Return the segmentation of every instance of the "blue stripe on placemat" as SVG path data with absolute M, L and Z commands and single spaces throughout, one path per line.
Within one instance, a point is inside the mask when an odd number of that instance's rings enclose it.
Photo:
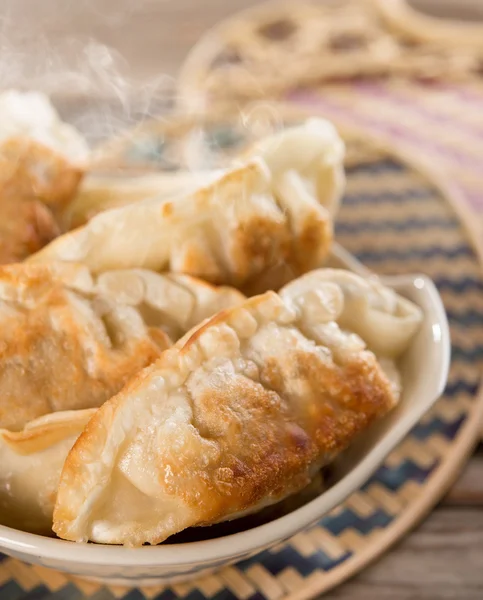
M 233 592 L 226 588 L 224 588 L 214 595 L 211 600 L 238 600 L 238 598 Z M 256 593 L 249 597 L 251 599 L 257 597 L 262 598 L 260 599 L 267 600 L 260 593 Z M 198 600 L 196 599 L 190 599 L 191 600 Z M 201 598 L 204 600 L 204 597 Z
M 438 433 L 449 439 L 454 439 L 461 426 L 466 418 L 466 415 L 463 415 L 450 422 L 446 422 L 438 417 L 427 423 L 418 423 L 412 430 L 411 435 L 422 441 L 430 437 L 436 433 Z
M 382 159 L 375 162 L 367 163 L 346 167 L 346 172 L 351 175 L 359 173 L 381 174 L 388 171 L 393 172 L 402 172 L 408 170 L 406 165 L 402 164 L 391 159 Z
M 254 565 L 261 563 L 271 574 L 275 576 L 289 565 L 293 566 L 297 571 L 305 576 L 308 576 L 318 569 L 329 570 L 343 562 L 352 554 L 348 552 L 336 559 L 331 558 L 321 550 L 318 550 L 309 556 L 301 556 L 295 548 L 287 546 L 277 552 L 271 552 L 267 551 L 253 557 L 237 563 L 237 568 L 242 571 L 245 571 Z
M 1 600 L 17 600 L 24 597 L 24 590 L 18 585 L 16 581 L 10 580 L 0 587 L 0 596 Z
M 362 262 L 383 262 L 388 260 L 393 261 L 404 261 L 412 259 L 429 259 L 438 257 L 442 257 L 452 259 L 464 256 L 474 258 L 474 251 L 468 245 L 459 245 L 452 248 L 443 248 L 439 246 L 434 246 L 427 248 L 410 248 L 406 250 L 396 250 L 389 248 L 385 248 L 378 250 L 363 250 L 355 253 L 358 259 Z
M 170 588 L 166 588 L 156 596 L 156 600 L 174 600 L 178 598 L 177 594 Z M 93 599 L 91 600 L 97 600 L 97 598 Z M 105 600 L 102 598 L 98 600 Z
M 427 219 L 412 219 L 405 221 L 390 221 L 386 220 L 377 222 L 371 221 L 343 222 L 336 224 L 336 234 L 354 234 L 366 232 L 370 232 L 379 233 L 389 231 L 395 231 L 402 232 L 410 230 L 424 230 L 437 227 L 444 230 L 457 229 L 459 226 L 458 222 L 452 219 L 442 219 L 431 218 Z
M 49 600 L 76 600 L 84 598 L 83 592 L 73 583 L 70 583 L 61 589 L 48 595 Z
M 125 600 L 144 600 L 145 598 L 143 594 L 139 589 L 135 588 L 130 590 L 129 590 L 123 598 Z M 201 593 L 200 600 L 202 600 L 204 597 Z
M 402 191 L 390 191 L 367 193 L 358 192 L 356 193 L 347 193 L 343 198 L 342 203 L 342 207 L 355 206 L 366 204 L 378 205 L 383 204 L 400 204 L 413 202 L 416 200 L 423 202 L 432 199 L 437 205 L 438 201 L 435 197 L 434 192 L 430 189 L 413 188 L 408 188 Z
M 479 382 L 470 382 L 463 380 L 457 380 L 447 384 L 444 393 L 444 397 L 452 397 L 459 394 L 464 393 L 472 396 L 476 394 L 479 386 Z
M 184 600 L 205 600 L 205 597 L 203 593 L 197 589 L 195 589 L 190 592 L 187 595 L 183 596 Z M 231 600 L 236 598 L 230 591 L 226 589 L 222 590 L 223 596 L 221 597 Z M 161 600 L 166 600 L 163 593 L 161 596 Z M 135 598 L 131 600 L 136 600 Z
M 88 596 L 90 600 L 111 600 L 113 599 L 113 595 L 111 591 L 106 587 L 102 587 L 95 592 L 91 595 Z M 172 600 L 176 597 L 173 592 L 172 598 L 166 599 L 167 600 Z
M 256 592 L 256 593 L 252 595 L 247 599 L 250 600 L 266 600 L 266 597 L 262 594 L 260 592 Z
M 473 362 L 483 358 L 483 345 L 479 344 L 471 348 L 462 348 L 458 346 L 453 345 L 451 353 L 452 358 L 455 362 L 457 360 L 465 362 Z
M 423 468 L 415 464 L 413 461 L 406 459 L 398 466 L 393 468 L 389 468 L 385 465 L 381 466 L 369 481 L 362 489 L 366 490 L 372 483 L 377 482 L 395 492 L 409 480 L 416 481 L 420 483 L 424 482 L 436 465 L 427 468 Z
M 51 600 L 59 593 L 64 593 L 64 590 L 70 586 L 66 586 L 60 590 L 60 592 L 53 593 L 44 585 L 40 585 L 32 589 L 24 592 L 22 596 L 22 600 L 40 600 L 47 597 Z M 73 587 L 73 592 L 75 597 L 79 597 L 83 595 L 77 588 Z M 65 594 L 63 597 L 66 598 Z M 0 596 L 3 599 L 4 598 Z
M 480 311 L 472 309 L 461 313 L 454 312 L 456 311 L 447 310 L 447 315 L 451 325 L 453 324 L 466 327 L 470 327 L 474 325 L 483 325 L 483 313 Z
M 262 564 L 273 576 L 277 576 L 282 571 L 289 565 L 296 569 L 303 577 L 307 577 L 313 573 L 316 569 L 329 570 L 335 566 L 333 560 L 320 550 L 308 557 L 301 556 L 297 550 L 290 546 L 287 546 L 278 552 L 274 553 L 266 552 L 263 556 Z
M 465 276 L 460 279 L 456 277 L 451 279 L 444 277 L 435 278 L 433 281 L 440 291 L 444 291 L 446 290 L 461 293 L 469 291 L 483 291 L 483 280 L 474 278 L 474 277 Z
M 321 520 L 320 524 L 334 535 L 337 536 L 346 529 L 354 529 L 360 533 L 365 535 L 376 527 L 384 527 L 392 520 L 391 516 L 381 509 L 377 509 L 369 517 L 362 517 L 355 513 L 349 509 L 345 509 L 341 513 L 334 516 L 328 516 Z

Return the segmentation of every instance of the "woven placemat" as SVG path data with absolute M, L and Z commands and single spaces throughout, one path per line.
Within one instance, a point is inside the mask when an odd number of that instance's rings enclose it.
M 178 104 L 185 110 L 212 112 L 217 105 L 239 105 L 258 98 L 279 98 L 289 90 L 351 79 L 368 78 L 465 81 L 483 75 L 483 23 L 456 23 L 426 16 L 411 9 L 405 0 L 308 0 L 285 2 L 280 0 L 245 10 L 219 23 L 203 35 L 187 56 L 178 76 Z
M 397 150 L 368 136 L 362 138 L 351 131 L 345 135 L 348 141 L 347 190 L 337 222 L 337 240 L 378 274 L 424 272 L 433 278 L 441 293 L 449 316 L 453 344 L 451 369 L 447 388 L 444 395 L 364 487 L 310 530 L 299 534 L 289 541 L 255 557 L 202 579 L 170 587 L 131 589 L 101 586 L 40 567 L 26 565 L 7 557 L 0 557 L 0 595 L 1 599 L 66 598 L 79 600 L 86 597 L 102 600 L 125 597 L 131 600 L 145 598 L 202 600 L 210 598 L 263 600 L 310 598 L 329 589 L 352 575 L 405 534 L 439 499 L 456 476 L 476 440 L 483 409 L 483 399 L 478 390 L 483 364 L 483 278 L 478 247 L 464 214 L 460 214 L 458 191 L 445 184 L 443 176 L 423 166 L 419 158 Z M 117 148 L 118 155 L 136 165 L 175 169 L 182 163 L 194 164 L 208 158 L 219 165 L 225 156 L 268 128 L 279 127 L 293 118 L 277 108 L 269 113 L 274 119 L 244 118 L 226 123 L 213 122 L 208 125 L 156 126 L 143 129 L 141 138 L 135 136 Z

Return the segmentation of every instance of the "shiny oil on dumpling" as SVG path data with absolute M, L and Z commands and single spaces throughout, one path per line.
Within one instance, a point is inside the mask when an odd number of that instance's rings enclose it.
M 76 129 L 61 120 L 46 96 L 33 92 L 22 93 L 11 90 L 0 93 L 0 264 L 20 261 L 37 251 L 60 234 L 61 215 L 65 207 L 73 197 L 86 167 L 89 151 L 86 141 Z
M 235 308 L 220 313 L 187 334 L 97 412 L 66 459 L 60 481 L 53 528 L 60 537 L 71 540 L 132 545 L 155 544 L 188 527 L 213 524 L 260 510 L 304 488 L 317 471 L 345 448 L 374 421 L 397 405 L 400 391 L 387 377 L 374 354 L 366 349 L 363 340 L 349 329 L 341 329 L 336 322 L 344 312 L 345 291 L 337 284 L 317 274 L 310 283 L 303 279 L 277 294 L 270 292 L 250 299 Z
M 59 263 L 50 265 L 10 265 L 0 268 L 0 428 L 20 429 L 29 421 L 50 412 L 96 407 L 119 391 L 128 379 L 157 358 L 162 351 L 200 321 L 222 309 L 235 304 L 244 298 L 240 293 L 229 288 L 215 288 L 191 277 L 159 275 L 145 270 L 107 272 L 95 279 L 85 266 Z
M 193 192 L 168 200 L 164 197 L 149 199 L 98 214 L 84 226 L 57 239 L 31 258 L 32 263 L 58 260 L 84 263 L 95 273 L 112 269 L 144 267 L 156 271 L 170 271 L 195 275 L 212 282 L 242 285 L 271 266 L 286 262 L 298 274 L 320 265 L 330 249 L 332 238 L 332 214 L 342 187 L 334 182 L 342 180 L 343 144 L 331 123 L 320 120 L 311 120 L 292 131 L 281 132 L 252 151 L 246 159 L 236 161 L 232 167 Z

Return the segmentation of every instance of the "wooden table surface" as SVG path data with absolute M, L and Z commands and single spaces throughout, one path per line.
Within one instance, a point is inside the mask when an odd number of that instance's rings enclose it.
M 55 74 L 60 68 L 64 73 L 84 67 L 87 75 L 92 75 L 102 93 L 130 94 L 133 88 L 149 86 L 155 79 L 167 82 L 169 87 L 186 53 L 201 34 L 218 20 L 244 7 L 257 4 L 257 0 L 63 0 L 0 0 L 0 35 L 2 51 L 0 66 L 3 86 L 24 84 L 48 90 L 56 83 Z M 349 600 L 361 598 L 401 600 L 437 600 L 442 599 L 479 600 L 483 599 L 483 446 L 479 450 L 448 496 L 421 526 L 376 563 L 354 579 L 330 593 L 325 597 Z M 99 44 L 108 45 L 114 52 L 106 52 Z

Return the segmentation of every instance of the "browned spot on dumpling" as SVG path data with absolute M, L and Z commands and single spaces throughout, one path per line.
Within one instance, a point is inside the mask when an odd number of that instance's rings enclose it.
M 273 41 L 283 41 L 291 37 L 297 29 L 297 27 L 290 19 L 281 19 L 267 23 L 258 29 L 259 35 Z
M 398 44 L 404 48 L 410 50 L 417 49 L 421 47 L 421 42 L 415 38 L 403 37 L 399 39 L 398 40 Z
M 242 57 L 240 53 L 234 48 L 227 47 L 220 52 L 214 59 L 211 64 L 211 69 L 216 69 L 238 64 L 242 63 Z
M 208 280 L 215 283 L 224 282 L 224 272 L 218 263 L 211 249 L 204 241 L 196 237 L 192 237 L 177 246 L 171 256 L 170 265 L 170 271 L 177 273 L 185 273 Z
M 5 195 L 0 200 L 0 263 L 4 264 L 21 261 L 42 248 L 59 234 L 59 230 L 50 209 L 37 200 Z
M 159 348 L 162 352 L 163 351 L 168 348 L 172 345 L 172 341 L 168 335 L 162 330 L 156 327 L 149 327 L 149 333 L 151 338 Z
M 19 137 L 15 137 L 3 142 L 0 147 L 0 194 L 7 194 L 41 199 L 45 203 L 57 211 L 63 209 L 73 197 L 83 175 L 82 169 L 69 163 L 63 156 L 31 139 Z
M 252 512 L 304 488 L 315 471 L 342 450 L 377 417 L 385 414 L 397 402 L 390 385 L 373 354 L 353 345 L 350 335 L 342 333 L 326 346 L 317 343 L 318 335 L 309 336 L 318 319 L 311 325 L 272 291 L 212 317 L 162 355 L 156 364 L 98 410 L 85 429 L 65 462 L 54 517 L 54 530 L 61 538 L 107 542 L 97 534 L 91 524 L 105 519 L 108 543 L 155 544 L 186 528 L 232 519 L 247 511 Z M 142 484 L 149 478 L 149 490 L 136 495 L 140 503 L 117 510 L 112 503 L 113 497 L 122 505 L 123 486 L 115 476 L 122 469 L 133 483 L 126 501 L 131 502 L 138 475 Z M 99 456 L 105 446 L 111 449 L 110 463 L 101 463 Z M 100 485 L 105 493 L 98 504 Z
M 161 215 L 166 218 L 167 217 L 171 216 L 173 213 L 173 206 L 172 202 L 166 202 L 161 205 Z
M 236 268 L 235 272 L 240 276 L 239 281 L 245 280 L 250 273 L 260 273 L 266 268 L 288 257 L 290 250 L 290 234 L 285 224 L 255 214 L 248 222 L 241 224 L 233 234 L 231 248 L 231 255 Z
M 352 33 L 346 32 L 344 33 L 337 33 L 330 37 L 329 44 L 329 48 L 334 51 L 341 52 L 348 52 L 361 49 L 367 45 L 368 39 L 361 33 Z
M 319 265 L 324 258 L 328 255 L 332 243 L 333 233 L 332 221 L 328 216 L 326 217 L 314 213 L 313 217 L 307 219 L 299 235 L 294 237 L 293 246 L 294 246 L 292 263 L 298 272 L 302 273 Z

